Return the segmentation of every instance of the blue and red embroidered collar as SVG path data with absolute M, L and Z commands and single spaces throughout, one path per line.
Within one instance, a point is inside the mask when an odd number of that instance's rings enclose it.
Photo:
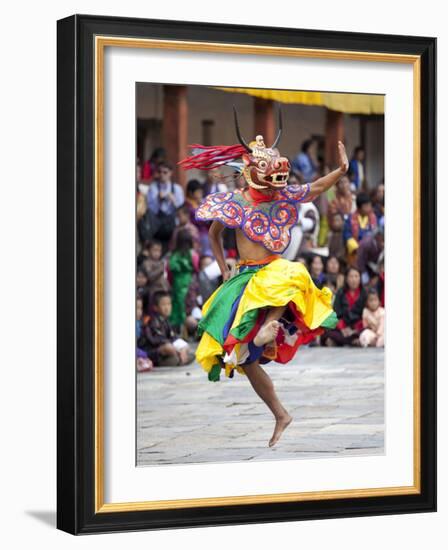
M 249 189 L 250 199 L 241 190 L 213 193 L 208 195 L 197 209 L 195 213 L 195 219 L 202 221 L 216 220 L 231 228 L 240 228 L 247 238 L 262 245 L 268 250 L 275 253 L 282 253 L 288 246 L 291 238 L 290 229 L 297 223 L 298 215 L 297 205 L 305 201 L 310 191 L 310 183 L 303 185 L 290 185 L 270 195 L 265 194 L 252 188 Z

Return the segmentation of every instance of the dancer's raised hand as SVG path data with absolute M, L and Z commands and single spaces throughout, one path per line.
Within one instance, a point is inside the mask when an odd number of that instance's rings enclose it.
M 345 148 L 344 144 L 340 141 L 338 141 L 338 151 L 339 167 L 342 172 L 345 173 L 348 171 L 349 165 L 348 159 Z

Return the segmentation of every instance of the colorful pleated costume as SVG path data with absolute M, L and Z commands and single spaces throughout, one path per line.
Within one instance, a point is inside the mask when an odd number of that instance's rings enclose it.
M 325 287 L 321 290 L 315 286 L 305 266 L 301 263 L 286 260 L 280 256 L 290 243 L 290 228 L 298 221 L 297 206 L 309 195 L 310 185 L 291 185 L 275 193 L 267 202 L 266 196 L 249 189 L 249 196 L 240 191 L 209 194 L 195 213 L 196 218 L 202 220 L 217 220 L 231 228 L 239 227 L 250 240 L 260 243 L 268 250 L 274 253 L 261 262 L 241 261 L 236 275 L 221 285 L 209 298 L 203 307 L 203 316 L 197 329 L 201 338 L 195 357 L 208 374 L 209 381 L 220 380 L 221 368 L 225 369 L 226 376 L 233 377 L 234 369 L 245 375 L 242 365 L 258 360 L 263 363 L 273 360 L 280 363 L 286 363 L 292 359 L 300 345 L 310 342 L 326 328 L 333 328 L 337 322 L 337 318 L 331 307 L 332 292 Z M 288 306 L 280 321 L 282 326 L 274 344 L 261 347 L 255 346 L 253 340 L 265 318 L 268 307 Z

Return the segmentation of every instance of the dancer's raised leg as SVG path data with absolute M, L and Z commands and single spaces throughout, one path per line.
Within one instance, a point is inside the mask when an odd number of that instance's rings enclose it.
M 281 325 L 278 320 L 283 314 L 287 306 L 271 307 L 267 313 L 266 318 L 256 335 L 253 341 L 256 346 L 261 346 L 265 344 L 273 341 L 276 337 L 279 329 Z
M 282 433 L 292 420 L 292 418 L 281 403 L 275 391 L 273 383 L 269 376 L 259 364 L 258 361 L 246 365 L 242 365 L 254 390 L 270 409 L 274 415 L 276 422 L 273 434 L 269 442 L 270 447 L 274 445 L 279 439 Z

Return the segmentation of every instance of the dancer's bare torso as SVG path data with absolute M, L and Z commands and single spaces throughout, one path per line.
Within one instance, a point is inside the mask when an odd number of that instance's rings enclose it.
M 225 226 L 215 219 L 210 226 L 209 232 L 211 248 L 220 268 L 224 281 L 230 277 L 230 268 L 226 261 L 222 240 L 222 233 L 225 227 Z M 235 230 L 236 241 L 239 258 L 241 260 L 262 260 L 272 254 L 263 245 L 253 242 L 245 236 L 241 229 L 237 228 Z
M 254 242 L 249 239 L 245 236 L 243 232 L 240 228 L 236 228 L 235 231 L 236 241 L 239 258 L 242 260 L 262 260 L 268 256 L 272 256 L 272 252 L 268 250 L 262 245 Z

